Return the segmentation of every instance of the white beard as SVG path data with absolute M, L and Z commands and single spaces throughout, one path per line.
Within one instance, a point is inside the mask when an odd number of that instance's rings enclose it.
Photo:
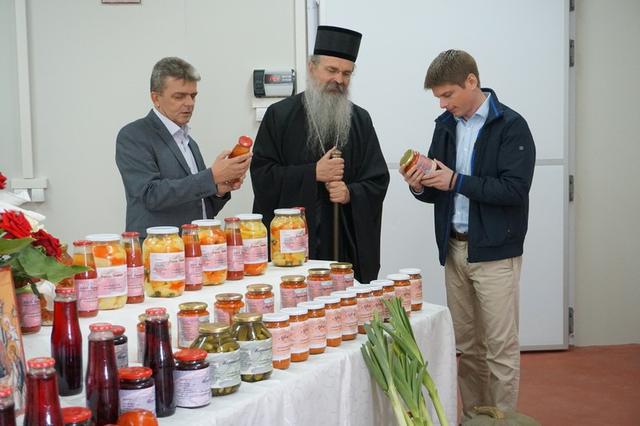
M 304 94 L 305 108 L 307 119 L 308 131 L 307 146 L 314 155 L 322 155 L 334 146 L 341 150 L 347 143 L 351 124 L 352 103 L 349 99 L 347 88 L 331 82 L 323 86 L 310 76 L 307 80 L 307 88 Z

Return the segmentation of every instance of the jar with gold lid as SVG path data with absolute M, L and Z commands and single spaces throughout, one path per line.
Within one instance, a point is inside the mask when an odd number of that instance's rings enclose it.
M 353 265 L 347 262 L 336 262 L 330 264 L 331 272 L 331 276 L 333 283 L 335 291 L 342 291 L 349 287 L 353 286 L 354 282 L 354 278 Z
M 234 315 L 240 312 L 244 306 L 242 299 L 242 294 L 238 293 L 222 293 L 215 296 L 216 301 L 214 307 L 214 314 L 215 322 L 231 325 Z
M 329 296 L 334 290 L 334 284 L 331 275 L 331 270 L 327 268 L 310 268 L 308 271 L 307 281 L 309 297 L 311 301 L 320 296 Z
M 231 334 L 231 328 L 228 324 L 217 323 L 211 323 L 201 324 L 199 328 L 199 336 L 191 347 L 203 349 L 208 353 L 206 359 L 209 364 L 210 380 L 211 392 L 212 396 L 218 396 L 227 395 L 236 392 L 240 386 L 241 381 L 240 368 L 240 356 L 239 345 L 234 339 Z
M 308 300 L 308 294 L 307 285 L 304 275 L 286 275 L 281 277 L 280 292 L 280 304 L 281 308 L 294 307 L 300 302 L 304 302 Z
M 210 315 L 207 309 L 208 305 L 204 302 L 188 302 L 179 304 L 179 311 L 177 315 L 178 339 L 178 348 L 189 348 L 198 336 L 199 334 L 199 326 L 204 323 L 208 323 L 210 319 Z
M 265 313 L 274 313 L 274 295 L 272 291 L 272 286 L 268 284 L 252 284 L 247 286 L 247 292 L 245 293 L 246 309 L 247 312 L 258 313 L 264 314 Z
M 241 369 L 241 380 L 248 382 L 255 382 L 269 379 L 273 370 L 272 359 L 272 339 L 271 334 L 263 323 L 261 314 L 244 312 L 235 314 L 232 329 L 232 335 L 238 343 L 240 347 Z

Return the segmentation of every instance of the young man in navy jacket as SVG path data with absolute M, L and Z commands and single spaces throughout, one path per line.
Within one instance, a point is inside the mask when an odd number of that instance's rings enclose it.
M 435 228 L 440 263 L 445 266 L 445 280 L 448 304 L 453 318 L 457 349 L 461 353 L 458 376 L 465 418 L 469 418 L 475 405 L 491 405 L 507 411 L 515 411 L 517 403 L 520 359 L 518 333 L 519 281 L 528 216 L 528 196 L 532 181 L 535 162 L 535 145 L 526 121 L 519 114 L 500 102 L 493 90 L 480 87 L 478 68 L 472 56 L 461 50 L 448 50 L 438 55 L 428 68 L 424 87 L 431 90 L 445 112 L 437 118 L 431 146 L 427 155 L 437 162 L 437 170 L 428 174 L 415 167 L 399 170 L 417 200 L 434 204 Z

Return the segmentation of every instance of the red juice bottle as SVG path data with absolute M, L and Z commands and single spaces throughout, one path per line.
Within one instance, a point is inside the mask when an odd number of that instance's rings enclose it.
M 228 270 L 227 275 L 227 280 L 240 280 L 244 278 L 243 244 L 240 229 L 240 220 L 236 217 L 225 218 L 225 231 L 227 246 L 227 266 Z
M 27 388 L 26 409 L 23 426 L 63 426 L 55 368 L 55 359 L 47 357 L 40 357 L 36 358 L 32 358 L 27 361 L 28 370 L 26 382 Z
M 156 400 L 156 417 L 165 417 L 173 415 L 176 409 L 174 379 L 175 363 L 172 350 L 169 329 L 168 316 L 165 308 L 157 307 L 159 308 L 148 308 L 145 312 L 145 348 L 143 366 L 150 368 L 153 372 L 153 378 L 155 382 Z
M 56 362 L 55 367 L 57 375 L 58 391 L 61 396 L 75 395 L 81 393 L 83 384 L 82 367 L 82 337 L 79 325 L 75 289 L 67 287 L 57 287 L 56 292 L 56 297 L 54 301 L 54 316 L 51 337 L 51 353 Z
M 73 258 L 73 264 L 90 268 L 88 271 L 82 272 L 74 275 L 74 282 L 76 291 L 78 312 L 78 317 L 95 317 L 98 312 L 98 283 L 95 262 L 92 251 L 92 242 L 87 240 L 78 240 L 73 242 L 74 249 Z
M 13 396 L 13 388 L 9 386 L 0 386 L 0 426 L 16 426 L 15 411 Z
M 85 382 L 86 404 L 93 414 L 92 418 L 96 426 L 100 426 L 117 422 L 119 411 L 119 384 L 114 345 L 114 337 L 111 323 L 92 323 L 90 327 L 88 354 L 89 357 Z
M 203 273 L 202 254 L 198 232 L 198 225 L 194 224 L 184 224 L 182 227 L 182 238 L 185 248 L 185 291 L 196 291 L 202 289 L 203 285 Z
M 142 254 L 139 238 L 139 233 L 134 231 L 129 232 L 125 232 L 121 234 L 122 242 L 126 252 L 127 262 L 127 304 L 134 304 L 143 302 L 145 298 L 144 293 L 144 270 Z

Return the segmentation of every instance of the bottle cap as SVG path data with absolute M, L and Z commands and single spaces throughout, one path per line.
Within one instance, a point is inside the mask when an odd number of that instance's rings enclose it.
M 156 227 L 150 227 L 146 229 L 147 234 L 154 235 L 173 234 L 177 234 L 179 231 L 178 227 L 170 226 L 160 226 Z
M 255 214 L 252 213 L 248 214 L 239 214 L 235 216 L 241 221 L 249 221 L 262 220 L 263 217 L 262 214 Z
M 146 316 L 147 314 L 147 318 L 150 316 L 165 315 L 166 313 L 166 308 L 162 307 L 153 307 L 151 308 L 147 308 L 145 311 Z
M 125 232 L 124 232 L 120 235 L 124 238 L 135 238 L 140 236 L 139 232 L 135 231 L 127 231 Z
M 250 148 L 253 144 L 253 142 L 251 138 L 248 136 L 244 135 L 239 137 L 238 144 L 246 148 Z
M 0 386 L 0 398 L 6 398 L 12 395 L 13 395 L 13 390 L 11 386 Z
M 410 280 L 410 279 L 409 275 L 405 274 L 388 274 L 386 278 L 393 281 L 403 281 Z
M 74 424 L 84 422 L 92 418 L 92 413 L 90 409 L 86 407 L 74 406 L 72 407 L 66 407 L 62 408 L 62 415 L 64 424 Z
M 417 268 L 403 268 L 399 270 L 399 273 L 404 274 L 412 275 L 416 275 L 421 273 L 421 269 Z
M 106 233 L 104 234 L 90 234 L 85 237 L 86 239 L 91 241 L 95 243 L 96 242 L 102 242 L 119 241 L 121 237 L 117 234 L 112 234 Z
M 183 361 L 200 361 L 206 358 L 208 353 L 204 350 L 199 348 L 189 348 L 187 349 L 183 349 L 174 353 L 174 357 L 178 360 Z
M 114 325 L 113 324 L 112 329 L 114 336 L 118 336 L 123 335 L 126 330 L 124 326 L 120 325 Z
M 89 328 L 91 332 L 109 331 L 113 331 L 112 330 L 113 327 L 111 323 L 102 322 L 98 323 L 93 323 L 89 325 Z
M 144 367 L 124 367 L 118 369 L 118 374 L 120 379 L 131 380 L 136 380 L 147 379 L 151 377 L 153 373 L 152 368 Z
M 48 368 L 55 366 L 55 362 L 54 358 L 48 357 L 35 357 L 37 358 L 32 358 L 27 361 L 27 366 L 28 364 L 29 369 L 33 369 Z
M 217 219 L 200 219 L 198 220 L 194 220 L 190 223 L 199 227 L 208 227 L 219 226 L 221 225 L 221 221 Z
M 267 313 L 263 314 L 263 322 L 279 322 L 288 321 L 289 319 L 289 315 L 285 313 L 281 312 L 277 313 Z
M 88 240 L 76 240 L 72 243 L 74 247 L 89 246 L 93 244 L 92 241 Z
M 301 307 L 288 307 L 290 308 L 285 308 L 281 309 L 281 312 L 287 314 L 291 316 L 295 316 L 304 315 L 308 314 L 308 309 Z

